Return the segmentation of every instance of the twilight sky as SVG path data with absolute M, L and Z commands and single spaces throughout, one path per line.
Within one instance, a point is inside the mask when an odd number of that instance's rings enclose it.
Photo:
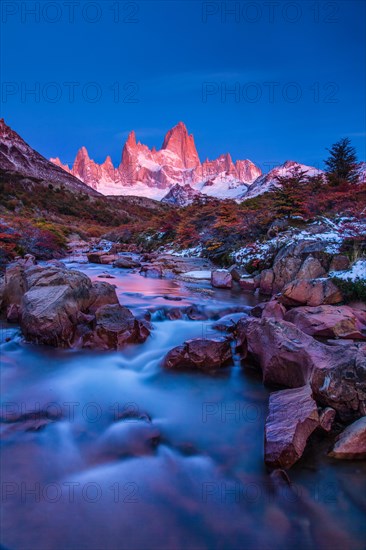
M 150 146 L 160 147 L 167 130 L 182 119 L 194 135 L 201 161 L 229 151 L 235 159 L 250 158 L 265 170 L 288 159 L 321 167 L 327 148 L 342 136 L 350 136 L 361 160 L 365 160 L 365 5 L 364 1 L 241 1 L 232 2 L 185 0 L 113 1 L 52 0 L 20 2 L 3 0 L 1 6 L 1 115 L 21 136 L 46 157 L 59 156 L 63 162 L 72 162 L 79 147 L 85 144 L 91 157 L 100 162 L 110 153 L 115 164 L 119 162 L 123 144 L 129 131 L 134 128 L 138 139 Z

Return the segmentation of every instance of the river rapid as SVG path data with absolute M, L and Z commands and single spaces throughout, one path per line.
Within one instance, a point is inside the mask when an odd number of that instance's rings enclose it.
M 120 302 L 141 317 L 148 309 L 152 316 L 152 333 L 144 344 L 131 346 L 120 352 L 98 352 L 59 350 L 25 344 L 16 325 L 3 325 L 1 332 L 1 377 L 2 415 L 23 415 L 23 421 L 2 423 L 1 472 L 2 481 L 1 548 L 12 550 L 173 550 L 240 550 L 365 549 L 365 462 L 342 462 L 326 457 L 331 441 L 314 435 L 301 461 L 290 470 L 291 490 L 281 474 L 270 476 L 263 463 L 263 437 L 269 390 L 263 386 L 259 372 L 235 358 L 234 365 L 213 376 L 194 372 L 166 372 L 161 367 L 162 359 L 171 348 L 190 338 L 220 336 L 212 324 L 222 315 L 239 308 L 246 309 L 256 303 L 254 296 L 229 290 L 214 290 L 206 282 L 188 283 L 167 279 L 150 279 L 133 272 L 100 265 L 72 263 L 68 266 L 83 271 L 93 280 L 104 280 L 116 286 Z M 195 305 L 203 314 L 201 319 L 167 320 L 166 309 Z M 42 411 L 36 419 L 28 417 L 31 411 Z

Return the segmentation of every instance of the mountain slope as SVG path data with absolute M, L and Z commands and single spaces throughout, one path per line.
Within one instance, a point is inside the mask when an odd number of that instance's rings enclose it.
M 42 156 L 30 146 L 14 131 L 4 122 L 4 119 L 0 119 L 0 169 L 10 174 L 17 174 L 29 178 L 33 178 L 55 186 L 64 186 L 73 191 L 81 191 L 93 195 L 100 195 L 98 193 L 78 179 Z
M 189 184 L 183 185 L 175 184 L 163 198 L 160 202 L 176 206 L 185 206 L 191 204 L 195 198 L 204 197 L 204 195 L 191 187 Z
M 254 197 L 264 193 L 268 191 L 272 191 L 280 187 L 280 185 L 276 178 L 280 176 L 290 176 L 294 170 L 298 168 L 304 172 L 309 176 L 311 176 L 324 173 L 321 170 L 292 161 L 286 161 L 285 163 L 273 169 L 268 173 L 257 178 L 242 198 L 246 199 Z

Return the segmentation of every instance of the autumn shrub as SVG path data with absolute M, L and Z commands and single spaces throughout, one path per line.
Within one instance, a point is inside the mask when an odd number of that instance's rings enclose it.
M 348 303 L 354 301 L 359 301 L 366 302 L 366 279 L 356 278 L 355 280 L 332 277 L 332 280 L 342 293 L 344 300 L 344 302 Z

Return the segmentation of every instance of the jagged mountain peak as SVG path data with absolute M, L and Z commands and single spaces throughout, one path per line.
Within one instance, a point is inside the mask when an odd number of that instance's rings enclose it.
M 189 135 L 186 127 L 183 122 L 179 122 L 178 124 L 168 131 L 163 141 L 162 150 L 168 150 L 177 155 L 182 161 L 185 168 L 194 168 L 201 164 L 195 144 L 193 134 Z

